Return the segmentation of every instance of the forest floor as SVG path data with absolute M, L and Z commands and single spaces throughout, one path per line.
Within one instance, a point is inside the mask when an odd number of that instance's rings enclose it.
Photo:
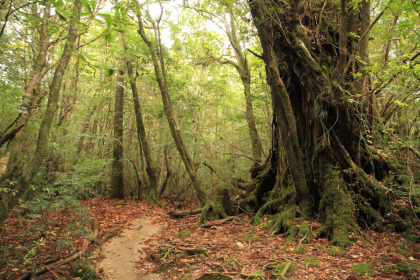
M 325 239 L 288 240 L 280 235 L 270 236 L 267 219 L 260 225 L 251 225 L 249 216 L 239 215 L 226 223 L 204 228 L 196 226 L 198 215 L 175 219 L 171 218 L 167 212 L 176 208 L 168 202 L 164 202 L 168 209 L 164 210 L 157 208 L 151 209 L 144 202 L 132 200 L 93 199 L 82 203 L 89 210 L 82 215 L 66 208 L 50 214 L 46 217 L 38 216 L 23 218 L 22 211 L 17 211 L 0 227 L 0 279 L 19 279 L 28 272 L 42 269 L 46 271 L 37 279 L 94 279 L 95 273 L 104 279 L 153 279 L 282 279 L 282 275 L 288 279 L 419 279 L 420 271 L 420 249 L 418 245 L 406 240 L 397 234 L 388 232 L 378 233 L 371 231 L 363 231 L 364 239 L 357 242 L 344 252 L 333 246 Z M 86 240 L 91 240 L 88 250 L 79 258 L 56 268 L 53 264 L 83 250 Z M 310 226 L 313 233 L 321 226 L 318 221 L 311 221 Z M 116 276 L 124 269 L 138 274 L 125 276 Z M 122 257 L 130 259 L 130 268 L 125 267 L 117 261 L 128 262 Z M 183 209 L 193 208 L 194 205 L 184 205 Z M 111 254 L 117 257 L 112 259 Z

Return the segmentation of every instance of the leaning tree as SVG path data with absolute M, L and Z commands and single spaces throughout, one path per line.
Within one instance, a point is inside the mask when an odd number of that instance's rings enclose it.
M 268 213 L 276 214 L 273 220 L 273 231 L 303 237 L 310 234 L 310 229 L 304 221 L 319 214 L 322 220 L 322 225 L 316 234 L 328 236 L 334 244 L 346 246 L 358 235 L 360 221 L 366 224 L 381 226 L 384 217 L 390 210 L 390 195 L 379 181 L 386 167 L 381 156 L 374 153 L 369 139 L 375 126 L 375 97 L 370 89 L 370 78 L 365 66 L 369 64 L 369 31 L 381 14 L 374 20 L 370 19 L 370 1 L 342 1 L 319 0 L 311 1 L 273 0 L 248 0 L 252 17 L 257 28 L 263 50 L 262 57 L 266 66 L 267 79 L 271 92 L 274 111 L 273 147 L 265 168 L 248 187 L 242 206 L 256 215 L 253 221 L 258 222 L 262 215 Z

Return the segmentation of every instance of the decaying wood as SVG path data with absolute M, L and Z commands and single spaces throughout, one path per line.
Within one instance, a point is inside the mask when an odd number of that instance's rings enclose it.
M 47 272 L 52 271 L 59 268 L 60 267 L 65 264 L 75 260 L 82 256 L 88 249 L 91 244 L 95 243 L 98 233 L 98 229 L 95 229 L 92 235 L 89 239 L 85 239 L 83 242 L 82 249 L 74 253 L 69 256 L 51 264 L 46 265 L 42 264 L 40 268 L 36 269 L 35 271 L 31 273 L 31 272 L 25 274 L 19 278 L 21 280 L 30 279 L 35 276 L 41 275 Z
M 200 227 L 210 227 L 220 225 L 232 220 L 236 219 L 235 218 L 234 216 L 230 216 L 230 217 L 223 219 L 212 221 L 210 221 Z

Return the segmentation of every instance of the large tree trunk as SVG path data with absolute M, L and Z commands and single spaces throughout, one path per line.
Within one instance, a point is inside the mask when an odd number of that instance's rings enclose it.
M 31 161 L 26 167 L 14 186 L 15 195 L 9 195 L 2 198 L 3 200 L 0 206 L 0 224 L 7 218 L 8 210 L 14 207 L 23 193 L 27 188 L 42 165 L 44 157 L 47 151 L 51 126 L 58 107 L 58 103 L 62 80 L 74 48 L 77 36 L 77 24 L 80 20 L 80 14 L 82 5 L 81 0 L 75 0 L 74 3 L 73 14 L 73 18 L 70 20 L 68 36 L 61 56 L 58 62 L 50 88 L 48 102 L 40 127 L 38 137 L 37 146 Z
M 111 192 L 110 194 L 112 198 L 124 198 L 124 188 L 123 165 L 123 123 L 124 101 L 124 79 L 121 77 L 125 74 L 122 70 L 118 70 L 118 75 L 116 81 L 116 85 L 114 117 L 113 127 L 114 127 L 113 153 L 113 157 L 111 175 Z
M 369 4 L 365 0 L 355 8 L 345 0 L 338 3 L 331 1 L 276 1 L 254 0 L 249 2 L 252 14 L 263 48 L 263 57 L 266 67 L 268 84 L 270 84 L 274 111 L 279 125 L 279 140 L 284 150 L 290 179 L 272 185 L 270 190 L 277 187 L 277 195 L 272 195 L 268 203 L 254 210 L 258 212 L 257 219 L 266 211 L 278 211 L 279 215 L 273 231 L 297 234 L 307 231 L 308 227 L 302 224 L 299 228 L 289 222 L 291 218 L 309 218 L 317 213 L 321 214 L 323 226 L 318 233 L 327 235 L 338 245 L 349 245 L 349 237 L 359 230 L 354 217 L 356 213 L 373 223 L 380 221 L 386 204 L 383 193 L 374 191 L 372 187 L 376 180 L 369 179 L 362 167 L 369 159 L 366 151 L 366 143 L 362 142 L 366 117 L 361 96 L 369 92 L 369 78 L 366 72 L 356 76 L 368 59 Z M 361 194 L 363 199 L 354 203 L 350 192 Z M 284 178 L 283 174 L 278 174 L 278 180 Z M 352 32 L 357 36 L 349 36 Z M 335 10 L 341 11 L 338 15 Z M 262 205 L 254 202 L 253 205 Z

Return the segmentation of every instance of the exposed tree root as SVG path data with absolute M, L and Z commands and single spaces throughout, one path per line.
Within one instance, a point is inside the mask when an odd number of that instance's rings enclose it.
M 293 205 L 291 206 L 287 206 L 279 213 L 275 215 L 272 225 L 271 232 L 272 234 L 283 233 L 283 236 L 293 239 L 296 238 L 302 240 L 302 243 L 307 237 L 311 236 L 311 231 L 307 223 L 301 218 L 301 214 L 297 205 Z
M 42 264 L 40 268 L 36 269 L 34 272 L 30 272 L 23 275 L 18 279 L 22 280 L 31 279 L 43 274 L 47 272 L 49 272 L 59 268 L 60 267 L 65 264 L 73 261 L 77 259 L 83 255 L 89 248 L 89 245 L 93 243 L 97 237 L 98 233 L 99 232 L 96 228 L 91 237 L 92 238 L 86 239 L 84 241 L 81 250 L 71 254 L 68 256 L 58 261 L 51 264 L 45 265 Z

